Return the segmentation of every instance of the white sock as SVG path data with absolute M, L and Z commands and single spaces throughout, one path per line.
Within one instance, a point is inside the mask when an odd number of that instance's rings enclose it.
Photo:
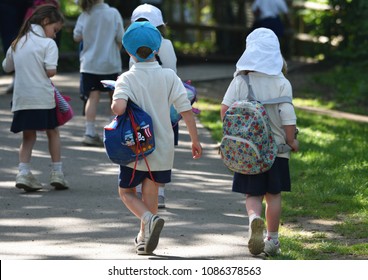
M 30 163 L 24 163 L 20 162 L 18 167 L 19 171 L 20 174 L 22 175 L 26 175 L 30 173 L 31 171 Z
M 142 193 L 142 184 L 140 184 L 136 186 L 136 192 Z
M 141 220 L 144 224 L 147 224 L 150 220 L 153 215 L 150 211 L 147 211 L 142 215 Z
M 271 239 L 275 244 L 277 244 L 279 235 L 278 232 L 267 232 L 267 237 Z
M 62 172 L 62 162 L 52 162 L 51 166 L 52 170 L 53 171 Z
M 165 188 L 163 187 L 166 185 L 163 185 L 159 187 L 158 191 L 158 195 L 161 196 L 165 197 L 165 193 L 163 192 L 165 192 Z
M 254 213 L 250 215 L 249 218 L 249 224 L 250 226 L 252 222 L 256 217 L 260 217 L 256 214 Z
M 95 122 L 91 121 L 86 121 L 86 127 L 85 134 L 93 137 L 94 136 L 96 135 Z

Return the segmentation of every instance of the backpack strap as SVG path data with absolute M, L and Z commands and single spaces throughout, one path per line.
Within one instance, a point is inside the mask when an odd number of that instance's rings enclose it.
M 247 83 L 248 89 L 248 95 L 247 99 L 251 101 L 256 101 L 256 100 L 251 84 L 250 85 L 249 75 L 241 75 L 241 76 L 245 81 Z
M 292 98 L 288 96 L 281 96 L 281 97 L 270 99 L 262 101 L 258 100 L 258 101 L 265 105 L 265 104 L 270 105 L 268 104 L 273 104 L 288 103 L 292 104 Z M 250 83 L 249 75 L 242 75 L 240 76 L 244 79 L 248 86 L 248 97 L 247 99 L 251 101 L 255 101 L 257 100 L 255 97 L 254 92 Z

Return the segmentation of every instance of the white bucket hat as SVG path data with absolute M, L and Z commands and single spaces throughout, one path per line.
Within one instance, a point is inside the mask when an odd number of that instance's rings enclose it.
M 148 4 L 142 4 L 137 7 L 133 12 L 131 18 L 131 22 L 134 22 L 141 18 L 143 18 L 147 20 L 153 25 L 156 27 L 161 26 L 159 25 L 164 25 L 163 17 L 161 11 L 156 7 L 152 5 Z
M 236 71 L 234 75 L 235 77 L 242 70 L 256 71 L 270 75 L 277 75 L 281 73 L 283 65 L 283 58 L 280 49 L 280 44 L 278 38 L 272 30 L 265 28 L 258 28 L 249 34 L 246 39 L 246 48 L 244 52 L 238 61 L 236 65 Z

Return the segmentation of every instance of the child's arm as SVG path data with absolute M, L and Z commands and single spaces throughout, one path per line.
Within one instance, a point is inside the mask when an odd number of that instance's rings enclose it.
M 199 141 L 196 124 L 195 121 L 193 114 L 191 110 L 189 110 L 180 113 L 183 118 L 184 122 L 185 122 L 191 139 L 192 145 L 192 155 L 194 159 L 197 159 L 201 157 L 202 153 L 202 149 L 201 145 Z
M 283 127 L 286 134 L 286 143 L 291 147 L 293 152 L 297 152 L 299 149 L 299 143 L 297 139 L 296 138 L 296 125 L 284 125 Z
M 7 73 L 13 72 L 15 70 L 14 65 L 13 57 L 12 55 L 12 51 L 10 47 L 7 51 L 6 56 L 2 63 L 3 70 Z
M 57 71 L 56 69 L 46 69 L 46 73 L 49 78 L 50 78 L 56 75 Z
M 225 113 L 228 109 L 229 107 L 227 105 L 221 104 L 221 113 L 220 111 L 221 120 L 223 120 L 225 115 Z
M 124 114 L 127 106 L 127 100 L 123 99 L 115 99 L 117 100 L 113 100 L 111 105 L 111 109 L 115 115 L 120 115 Z

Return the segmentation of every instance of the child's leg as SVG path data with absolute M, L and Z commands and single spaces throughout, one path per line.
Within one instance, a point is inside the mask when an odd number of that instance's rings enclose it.
M 260 217 L 262 212 L 262 204 L 263 196 L 254 196 L 246 195 L 246 208 L 248 215 L 248 217 L 256 217 L 254 216 Z
M 264 226 L 264 221 L 261 217 L 262 209 L 262 204 L 263 196 L 254 196 L 246 195 L 246 208 L 248 213 L 249 219 L 249 233 L 248 248 L 251 254 L 257 255 L 263 252 L 265 244 L 263 236 Z
M 100 98 L 100 91 L 96 90 L 90 92 L 89 97 L 86 103 L 85 113 L 86 115 L 86 121 L 89 122 L 95 122 L 96 117 L 97 113 L 97 109 Z
M 31 192 L 36 191 L 42 189 L 42 184 L 40 184 L 31 172 L 30 164 L 32 152 L 34 145 L 36 141 L 37 135 L 36 131 L 33 130 L 23 131 L 23 138 L 22 143 L 19 150 L 19 172 L 16 177 L 16 188 L 23 189 L 27 192 Z
M 54 129 L 46 131 L 48 139 L 49 152 L 51 157 L 52 164 L 52 168 L 50 174 L 50 185 L 52 185 L 57 190 L 64 190 L 69 188 L 68 183 L 65 179 L 62 166 L 61 157 L 61 144 L 59 131 L 58 127 Z
M 49 151 L 51 158 L 52 162 L 60 162 L 61 160 L 61 146 L 59 130 L 58 128 L 54 128 L 56 129 L 48 130 L 46 132 L 48 139 L 48 145 Z
M 267 224 L 267 236 L 265 240 L 265 246 L 264 251 L 266 255 L 271 256 L 276 255 L 280 253 L 280 243 L 278 239 L 278 235 L 279 227 L 281 212 L 281 193 L 277 194 L 272 194 L 268 193 L 265 195 L 266 203 L 266 208 L 265 213 Z
M 265 213 L 267 224 L 267 231 L 273 233 L 271 232 L 277 233 L 279 229 L 280 218 L 281 214 L 281 193 L 277 194 L 273 194 L 267 193 L 265 196 L 266 202 L 266 206 Z
M 90 146 L 96 146 L 100 147 L 103 146 L 103 143 L 96 131 L 96 124 L 95 124 L 97 112 L 98 105 L 100 98 L 100 91 L 96 90 L 90 92 L 88 99 L 85 106 L 85 112 L 86 120 L 85 129 L 85 133 L 83 141 L 84 144 Z
M 88 135 L 94 137 L 96 134 L 95 122 L 96 118 L 98 105 L 100 98 L 100 91 L 91 91 L 87 100 L 86 103 L 85 109 L 86 125 L 85 135 Z
M 159 235 L 164 224 L 164 220 L 155 215 L 157 213 L 158 193 L 158 185 L 149 179 L 144 179 L 142 186 L 142 200 L 138 199 L 135 193 L 135 189 L 131 189 L 119 188 L 119 194 L 123 202 L 128 209 L 137 217 L 141 220 L 141 226 L 138 238 L 144 237 L 145 247 L 145 253 L 151 253 L 156 247 L 158 243 Z M 146 226 L 150 227 L 145 230 Z
M 31 159 L 32 152 L 34 145 L 36 141 L 37 136 L 36 131 L 32 130 L 26 130 L 28 131 L 23 131 L 23 138 L 22 143 L 20 147 L 19 154 L 19 162 L 24 163 L 30 163 Z
M 137 198 L 135 188 L 123 188 L 119 187 L 119 195 L 122 201 L 125 205 L 134 215 L 140 219 L 141 219 L 147 211 L 153 214 L 157 214 L 157 203 L 158 185 L 151 181 L 152 180 L 145 179 L 143 183 L 142 194 L 142 200 Z M 144 224 L 142 224 L 141 229 L 143 232 Z

